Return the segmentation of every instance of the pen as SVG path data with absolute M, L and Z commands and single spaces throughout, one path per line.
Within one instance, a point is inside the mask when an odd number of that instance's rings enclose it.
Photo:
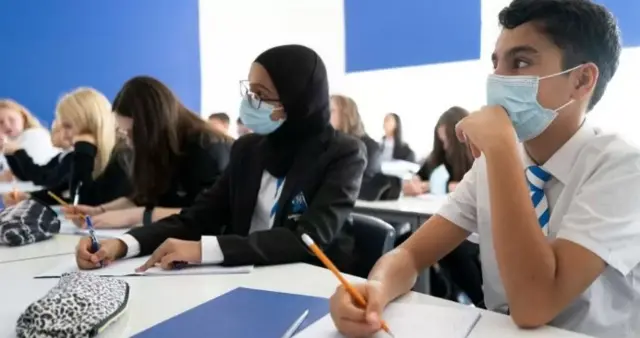
M 73 202 L 73 206 L 77 206 L 79 203 L 79 195 L 80 189 L 82 185 L 82 182 L 79 182 L 74 195 Z
M 303 234 L 302 237 L 303 242 L 305 243 L 324 265 L 336 276 L 347 291 L 360 307 L 365 308 L 367 304 L 365 299 L 344 277 L 337 268 L 331 261 L 314 242 L 308 234 Z M 384 320 L 381 320 L 381 328 L 388 334 L 392 337 L 394 337 L 387 324 Z
M 87 215 L 86 217 L 85 215 L 85 220 L 91 241 L 91 248 L 90 253 L 95 253 L 100 249 L 100 245 L 98 240 L 97 240 L 93 226 L 91 219 L 89 215 Z M 101 267 L 102 266 L 102 262 L 100 262 Z
M 182 269 L 188 267 L 188 262 L 184 261 L 176 261 L 172 262 L 172 268 L 175 269 Z
M 281 338 L 291 338 L 296 332 L 309 314 L 309 310 L 307 308 L 302 314 L 288 329 L 283 335 Z

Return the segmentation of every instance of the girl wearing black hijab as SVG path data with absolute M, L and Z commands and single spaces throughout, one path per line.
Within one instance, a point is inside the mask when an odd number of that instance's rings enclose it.
M 312 237 L 315 241 L 342 270 L 351 271 L 353 239 L 345 234 L 343 227 L 355 203 L 366 162 L 361 143 L 355 139 L 333 129 L 329 123 L 330 116 L 327 74 L 323 62 L 313 50 L 299 45 L 287 45 L 270 49 L 261 54 L 250 67 L 249 80 L 241 83 L 242 100 L 240 113 L 243 123 L 255 133 L 237 139 L 232 149 L 229 166 L 214 186 L 197 198 L 193 206 L 182 210 L 180 214 L 161 220 L 150 226 L 133 229 L 121 238 L 102 241 L 100 251 L 90 254 L 91 241 L 87 238 L 82 239 L 76 253 L 77 265 L 83 269 L 98 268 L 101 261 L 106 263 L 121 258 L 153 254 L 140 270 L 144 270 L 158 263 L 165 269 L 170 268 L 177 261 L 231 265 L 264 265 L 303 262 L 320 264 L 301 241 L 300 236 L 305 233 Z

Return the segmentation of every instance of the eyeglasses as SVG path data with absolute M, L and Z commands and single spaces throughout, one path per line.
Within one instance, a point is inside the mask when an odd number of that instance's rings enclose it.
M 256 109 L 260 109 L 262 102 L 277 102 L 280 100 L 276 98 L 262 98 L 257 94 L 251 91 L 250 86 L 248 80 L 240 80 L 240 94 L 242 98 L 246 98 L 252 108 Z

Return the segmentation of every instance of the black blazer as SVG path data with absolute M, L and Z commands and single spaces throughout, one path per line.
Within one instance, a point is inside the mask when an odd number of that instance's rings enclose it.
M 7 155 L 6 158 L 13 174 L 20 180 L 33 182 L 35 185 L 47 187 L 54 186 L 62 182 L 67 180 L 70 174 L 72 162 L 72 156 L 68 153 L 61 153 L 52 158 L 49 162 L 44 165 L 35 164 L 32 159 L 25 150 L 21 149 L 11 155 Z
M 342 270 L 350 271 L 353 260 L 353 239 L 345 225 L 355 203 L 366 161 L 362 144 L 358 140 L 329 128 L 316 138 L 308 141 L 296 158 L 287 175 L 279 201 L 272 230 L 249 233 L 253 214 L 264 170 L 264 156 L 261 145 L 267 138 L 256 134 L 246 135 L 237 140 L 233 147 L 229 166 L 216 184 L 198 197 L 193 206 L 183 209 L 181 213 L 162 220 L 150 226 L 133 229 L 128 233 L 140 243 L 140 255 L 148 255 L 169 237 L 187 240 L 199 240 L 202 235 L 216 236 L 224 256 L 224 265 L 243 265 L 247 264 L 264 265 L 304 262 L 320 265 L 320 263 L 304 244 L 299 236 L 306 232 Z M 302 212 L 296 207 L 296 199 L 301 193 L 305 198 L 308 208 Z
M 379 144 L 366 134 L 359 139 L 363 142 L 366 149 L 367 163 L 366 168 L 364 174 L 364 179 L 372 179 L 375 175 L 381 171 L 381 162 L 380 158 L 381 154 L 381 148 Z
M 184 208 L 192 205 L 197 197 L 202 191 L 211 187 L 217 181 L 224 171 L 228 164 L 231 150 L 231 142 L 204 140 L 202 135 L 198 134 L 191 137 L 184 145 L 184 149 L 175 164 L 177 168 L 169 179 L 170 183 L 167 191 L 159 196 L 155 203 L 139 203 L 134 200 L 137 205 L 143 204 L 148 207 Z
M 72 202 L 78 187 L 80 184 L 79 197 L 79 203 L 89 205 L 99 205 L 123 196 L 128 196 L 131 192 L 131 185 L 127 174 L 121 162 L 121 154 L 118 150 L 114 150 L 110 160 L 103 172 L 95 179 L 92 177 L 97 151 L 96 145 L 86 142 L 76 142 L 74 146 L 74 151 L 66 156 L 71 158 L 71 168 L 69 178 L 48 189 L 68 202 Z M 31 193 L 32 197 L 45 203 L 51 205 L 56 205 L 59 203 L 49 196 L 46 190 L 42 190 Z
M 394 144 L 393 157 L 394 159 L 407 161 L 410 162 L 415 162 L 415 154 L 409 146 L 408 144 L 404 143 L 400 144 Z

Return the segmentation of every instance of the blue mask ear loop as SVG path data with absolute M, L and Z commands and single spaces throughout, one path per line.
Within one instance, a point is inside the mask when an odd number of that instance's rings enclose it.
M 548 75 L 541 77 L 538 78 L 538 81 L 554 77 L 568 73 L 573 71 L 583 66 L 583 64 L 574 67 L 554 74 Z M 568 101 L 568 102 L 553 110 L 556 113 L 565 108 L 576 101 L 573 98 Z M 538 88 L 535 90 L 538 91 L 539 89 L 539 85 L 538 83 Z

